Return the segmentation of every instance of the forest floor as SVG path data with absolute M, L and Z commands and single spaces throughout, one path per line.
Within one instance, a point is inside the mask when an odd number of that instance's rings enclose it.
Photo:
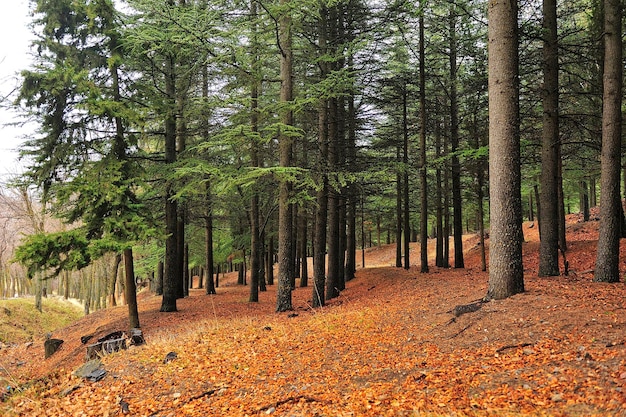
M 465 269 L 432 268 L 424 275 L 416 265 L 407 270 L 392 267 L 395 246 L 367 249 L 365 266 L 338 297 L 321 310 L 310 308 L 311 288 L 297 288 L 293 293 L 294 312 L 275 313 L 275 285 L 260 295 L 260 303 L 248 304 L 248 289 L 234 285 L 233 278 L 223 279 L 217 295 L 207 297 L 201 289 L 192 290 L 190 297 L 178 301 L 178 313 L 159 313 L 161 298 L 144 293 L 139 296 L 140 320 L 147 344 L 102 357 L 102 367 L 107 373 L 99 382 L 90 382 L 72 374 L 86 359 L 79 337 L 127 329 L 126 306 L 95 312 L 53 335 L 66 341 L 58 352 L 44 361 L 43 340 L 0 350 L 0 380 L 20 388 L 0 402 L 0 416 L 261 416 L 626 416 L 626 284 L 592 283 L 598 222 L 582 222 L 574 215 L 568 217 L 569 276 L 537 278 L 539 237 L 535 225 L 524 223 L 525 292 L 506 299 L 484 303 L 479 310 L 455 317 L 453 308 L 479 300 L 486 295 L 488 274 L 480 269 L 480 253 L 477 236 L 466 237 Z M 620 268 L 626 273 L 626 248 L 622 242 Z M 419 263 L 417 244 L 411 253 L 413 263 Z

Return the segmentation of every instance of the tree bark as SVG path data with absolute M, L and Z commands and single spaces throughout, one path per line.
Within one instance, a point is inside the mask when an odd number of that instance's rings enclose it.
M 406 85 L 404 85 L 403 94 L 403 155 L 402 159 L 404 168 L 403 175 L 403 238 L 404 269 L 408 270 L 410 267 L 410 244 L 411 238 L 410 234 L 411 230 L 410 225 L 410 215 L 409 192 L 410 185 L 409 182 L 409 169 L 408 165 L 409 161 L 408 155 L 409 151 L 408 115 L 408 96 Z
M 544 82 L 543 97 L 543 130 L 542 139 L 540 212 L 539 224 L 541 229 L 540 240 L 539 267 L 538 276 L 556 276 L 560 275 L 558 257 L 559 236 L 558 207 L 558 178 L 559 166 L 558 162 L 559 132 L 559 118 L 558 49 L 557 26 L 557 0 L 543 0 L 543 32 L 544 36 L 543 47 Z
M 163 297 L 160 312 L 173 312 L 177 311 L 176 301 L 178 297 L 178 277 L 177 258 L 178 236 L 177 230 L 178 210 L 177 202 L 173 198 L 175 193 L 174 186 L 169 180 L 166 184 L 166 189 L 164 198 L 165 202 L 165 232 L 166 236 L 165 249 L 165 265 L 163 283 Z M 177 160 L 176 149 L 176 124 L 175 109 L 170 107 L 165 117 L 165 164 L 172 164 Z M 165 60 L 165 82 L 166 96 L 171 100 L 175 100 L 176 94 L 174 67 L 174 58 L 171 57 Z
M 251 107 L 250 125 L 252 134 L 251 152 L 250 150 L 251 164 L 254 167 L 260 167 L 259 145 L 256 139 L 259 120 L 258 99 L 260 87 L 260 74 L 258 54 L 257 21 L 257 1 L 250 1 L 251 37 L 252 39 L 250 53 L 252 61 L 252 76 L 250 89 Z M 251 268 L 249 302 L 259 302 L 259 287 L 261 266 L 263 261 L 260 237 L 260 224 L 259 195 L 255 187 L 251 198 L 249 215 L 250 219 L 250 245 L 251 249 L 250 260 Z
M 130 329 L 140 328 L 138 309 L 136 293 L 136 284 L 134 270 L 134 265 L 132 249 L 127 247 L 124 251 L 125 281 L 125 295 L 128 307 L 129 317 L 129 323 Z
M 601 169 L 600 225 L 594 281 L 601 282 L 619 282 L 620 278 L 619 265 L 619 251 L 621 231 L 622 208 L 620 198 L 621 138 L 622 132 L 621 126 L 622 78 L 623 69 L 622 58 L 622 5 L 620 0 L 604 0 L 604 59 Z
M 279 219 L 278 242 L 278 252 L 279 264 L 276 312 L 292 310 L 291 278 L 293 262 L 292 212 L 289 201 L 290 195 L 290 185 L 288 179 L 281 179 L 279 186 Z M 280 101 L 284 108 L 281 115 L 281 121 L 283 129 L 293 125 L 293 114 L 289 106 L 293 96 L 293 84 L 292 75 L 293 71 L 292 52 L 292 19 L 289 11 L 285 11 L 279 18 L 279 39 L 281 84 L 280 91 Z M 282 130 L 279 136 L 280 167 L 291 167 L 292 147 L 292 138 Z M 280 5 L 284 8 L 290 0 L 280 0 Z
M 519 102 L 518 59 L 518 34 L 517 25 L 518 13 L 517 0 L 490 0 L 488 5 L 489 13 L 489 59 L 489 124 L 490 166 L 489 170 L 490 186 L 490 216 L 491 220 L 489 280 L 487 298 L 501 299 L 524 291 L 522 255 L 521 174 L 520 163 Z
M 108 306 L 116 306 L 117 304 L 115 292 L 116 290 L 117 277 L 119 268 L 122 258 L 121 254 L 119 253 L 115 255 L 112 275 L 111 280 L 109 283 L 109 286 L 107 290 Z
M 425 53 L 424 18 L 422 13 L 419 19 L 419 83 L 420 89 L 419 96 L 420 108 L 419 112 L 420 126 L 419 134 L 420 136 L 420 272 L 425 273 L 429 272 L 428 259 L 428 192 L 426 146 L 426 125 L 427 121 L 426 114 L 426 94 L 425 87 L 426 83 L 425 66 Z M 420 0 L 420 5 L 424 6 L 424 0 Z
M 403 220 L 402 197 L 403 193 L 402 182 L 402 175 L 399 170 L 396 175 L 396 265 L 397 269 L 402 267 L 402 234 Z M 400 147 L 398 146 L 396 155 L 398 162 L 401 162 L 400 155 Z
M 457 17 L 454 3 L 450 7 L 450 60 L 450 125 L 451 163 L 452 196 L 453 214 L 454 254 L 454 268 L 464 268 L 462 215 L 461 176 L 460 163 L 457 153 L 459 145 L 458 99 L 457 88 L 457 46 L 456 23 Z
M 436 212 L 436 223 L 435 227 L 436 241 L 436 250 L 435 265 L 438 267 L 444 267 L 444 238 L 443 215 L 443 210 L 442 199 L 443 195 L 442 186 L 442 170 L 438 165 L 435 174 L 436 182 L 435 186 Z M 441 139 L 439 123 L 436 123 L 435 128 L 435 151 L 436 159 L 440 161 L 441 155 Z

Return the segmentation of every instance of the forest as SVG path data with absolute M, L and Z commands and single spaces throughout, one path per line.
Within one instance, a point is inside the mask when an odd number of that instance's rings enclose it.
M 621 115 L 623 88 L 622 3 L 618 0 L 527 1 L 421 0 L 32 0 L 32 64 L 20 73 L 20 87 L 1 104 L 19 110 L 22 123 L 37 127 L 20 148 L 23 170 L 0 188 L 0 414 L 8 416 L 459 416 L 626 416 L 626 288 L 623 284 L 626 224 L 622 202 Z
M 619 240 L 626 229 L 620 202 L 622 65 L 621 4 L 615 0 L 489 2 L 474 0 L 443 1 L 309 0 L 219 0 L 37 0 L 32 2 L 33 64 L 21 72 L 22 85 L 10 99 L 26 121 L 38 126 L 20 151 L 27 170 L 2 186 L 3 211 L 0 296 L 34 295 L 40 307 L 42 297 L 52 293 L 81 300 L 87 312 L 125 301 L 130 307 L 131 327 L 138 327 L 136 287 L 147 286 L 162 298 L 160 312 L 175 312 L 194 282 L 208 294 L 216 293 L 221 273 L 239 271 L 239 285 L 247 285 L 251 304 L 270 286 L 276 285 L 276 312 L 293 310 L 292 293 L 297 286 L 310 288 L 312 307 L 320 307 L 339 296 L 364 260 L 365 248 L 395 243 L 394 267 L 428 272 L 430 267 L 464 269 L 463 234 L 479 234 L 482 270 L 489 270 L 489 286 L 484 299 L 502 299 L 523 291 L 522 218 L 541 226 L 539 277 L 568 273 L 565 214 L 581 212 L 588 221 L 590 209 L 599 205 L 600 229 L 594 281 L 619 282 Z M 429 239 L 437 245 L 432 260 L 426 250 Z M 421 245 L 417 256 L 410 255 L 411 242 Z M 490 241 L 489 260 L 484 250 L 487 237 Z

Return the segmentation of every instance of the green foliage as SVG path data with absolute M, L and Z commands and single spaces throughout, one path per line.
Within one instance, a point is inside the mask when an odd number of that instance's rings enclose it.
M 73 230 L 54 233 L 41 233 L 30 235 L 25 237 L 23 243 L 15 250 L 15 260 L 26 266 L 29 278 L 33 278 L 37 273 L 51 271 L 45 278 L 50 278 L 56 276 L 63 270 L 81 269 L 90 264 L 92 257 L 89 240 L 85 237 L 84 231 L 80 229 Z

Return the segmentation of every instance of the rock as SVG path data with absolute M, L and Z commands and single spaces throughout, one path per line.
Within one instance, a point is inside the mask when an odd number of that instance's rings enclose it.
M 107 370 L 101 369 L 102 363 L 98 358 L 94 360 L 90 360 L 73 372 L 74 375 L 92 382 L 96 382 L 101 380 L 106 376 Z
M 95 359 L 87 362 L 78 368 L 73 372 L 73 376 L 74 375 L 81 378 L 85 378 L 92 373 L 97 370 L 101 368 L 102 364 L 99 359 Z
M 45 358 L 48 358 L 54 354 L 60 347 L 64 342 L 64 341 L 60 339 L 56 339 L 50 338 L 46 340 L 45 340 L 44 344 L 45 354 Z
M 121 410 L 122 414 L 129 414 L 130 412 L 130 404 L 124 400 L 122 399 L 120 399 L 119 403 Z
M 132 345 L 136 345 L 136 346 L 144 344 L 145 342 L 142 331 L 140 328 L 134 328 L 130 330 L 130 344 Z
M 166 364 L 176 359 L 178 356 L 176 352 L 169 352 L 165 357 L 163 361 L 164 364 Z
M 60 394 L 61 397 L 64 397 L 68 395 L 78 389 L 82 386 L 82 384 L 78 384 L 71 387 L 69 387 L 63 390 Z

